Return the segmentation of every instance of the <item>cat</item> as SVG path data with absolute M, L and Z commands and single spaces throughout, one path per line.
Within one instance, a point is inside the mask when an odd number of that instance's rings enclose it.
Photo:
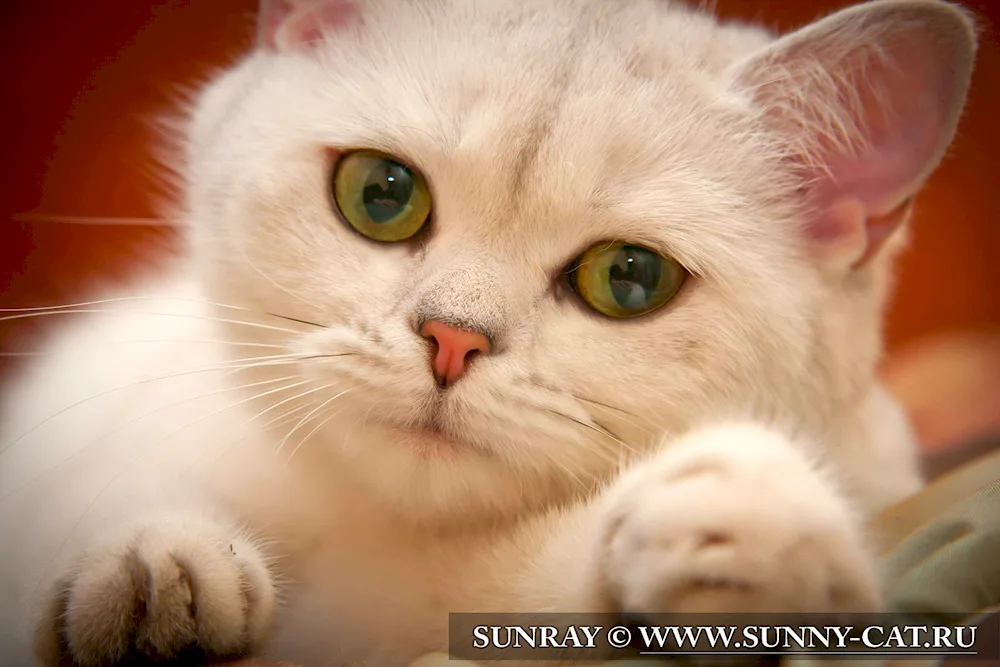
M 15 314 L 63 322 L 4 392 L 0 484 L 3 664 L 94 667 L 136 658 L 262 656 L 314 665 L 356 662 L 393 667 L 445 648 L 449 611 L 868 611 L 884 605 L 865 519 L 922 484 L 907 417 L 876 380 L 882 314 L 915 196 L 948 150 L 964 106 L 976 51 L 975 23 L 962 9 L 940 0 L 884 0 L 848 7 L 786 35 L 716 17 L 675 0 L 265 0 L 260 9 L 258 45 L 195 94 L 173 136 L 183 196 L 169 216 L 185 224 L 185 248 L 171 264 L 90 302 Z

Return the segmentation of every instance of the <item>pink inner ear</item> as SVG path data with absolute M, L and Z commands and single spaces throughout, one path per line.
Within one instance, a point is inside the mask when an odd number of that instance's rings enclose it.
M 352 24 L 361 16 L 356 3 L 349 0 L 263 0 L 259 20 L 259 41 L 262 46 L 269 49 L 279 51 L 308 49 L 321 41 L 325 35 Z
M 856 87 L 856 104 L 846 106 L 849 125 L 859 129 L 861 149 L 856 153 L 826 148 L 820 152 L 833 180 L 828 185 L 835 190 L 851 192 L 872 209 L 875 215 L 885 214 L 914 192 L 932 167 L 947 132 L 948 111 L 954 103 L 947 82 L 948 73 L 941 68 L 941 63 L 929 62 L 930 53 L 907 53 L 907 49 L 898 49 L 887 54 L 891 60 L 870 63 L 845 77 L 844 81 Z
M 936 147 L 920 140 L 935 135 L 931 132 L 920 136 L 907 133 L 905 120 L 891 132 L 892 137 L 885 135 L 886 140 L 870 145 L 870 149 L 860 156 L 846 156 L 842 154 L 829 154 L 821 171 L 814 171 L 814 184 L 810 197 L 819 214 L 810 223 L 806 231 L 822 253 L 837 249 L 860 257 L 855 263 L 863 263 L 873 256 L 898 227 L 904 222 L 914 195 L 921 184 L 929 157 Z
M 885 3 L 866 3 L 842 11 L 783 38 L 749 63 L 743 78 L 767 112 L 774 128 L 792 140 L 793 160 L 804 169 L 808 184 L 804 194 L 816 212 L 805 231 L 816 254 L 840 266 L 856 266 L 872 257 L 906 218 L 910 201 L 939 162 L 952 139 L 969 83 L 975 50 L 973 26 L 963 14 L 945 3 Z
M 821 213 L 812 223 L 808 233 L 822 247 L 838 247 L 864 261 L 876 254 L 879 248 L 905 220 L 910 201 L 940 157 L 941 144 L 948 140 L 949 107 L 954 103 L 941 62 L 932 62 L 933 50 L 915 53 L 906 48 L 888 52 L 890 60 L 871 63 L 843 81 L 858 85 L 856 103 L 846 107 L 850 126 L 862 130 L 857 153 L 826 146 L 813 159 L 825 168 L 816 172 L 811 198 Z
M 276 35 L 287 18 L 293 11 L 293 0 L 261 0 L 258 22 L 258 41 L 261 46 L 273 50 L 277 48 Z

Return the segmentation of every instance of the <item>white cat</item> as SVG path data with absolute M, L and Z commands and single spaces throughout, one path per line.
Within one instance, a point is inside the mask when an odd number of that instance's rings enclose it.
M 86 306 L 24 312 L 66 322 L 5 395 L 0 438 L 2 665 L 56 664 L 108 665 L 128 655 L 171 656 L 195 646 L 213 656 L 254 653 L 321 666 L 356 661 L 392 667 L 444 646 L 449 611 L 870 610 L 881 604 L 864 516 L 918 488 L 920 481 L 906 419 L 876 383 L 881 311 L 913 196 L 945 154 L 963 107 L 975 53 L 974 25 L 959 8 L 930 0 L 887 0 L 849 8 L 784 37 L 714 18 L 669 0 L 322 0 L 310 3 L 264 2 L 259 48 L 201 90 L 182 132 L 184 198 L 175 216 L 190 226 L 189 246 L 167 272 L 149 276 L 142 286 Z

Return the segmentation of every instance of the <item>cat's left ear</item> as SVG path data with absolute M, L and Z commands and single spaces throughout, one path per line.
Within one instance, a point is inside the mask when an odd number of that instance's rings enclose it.
M 258 47 L 273 51 L 307 50 L 322 40 L 325 36 L 358 20 L 360 13 L 356 0 L 261 0 L 258 21 Z
M 826 264 L 847 270 L 866 264 L 908 217 L 912 198 L 937 166 L 954 137 L 969 86 L 976 50 L 975 25 L 961 8 L 936 0 L 882 0 L 850 7 L 784 37 L 739 65 L 738 83 L 766 113 L 767 121 L 786 142 L 787 155 L 805 171 L 807 196 L 812 209 L 806 230 L 811 247 Z

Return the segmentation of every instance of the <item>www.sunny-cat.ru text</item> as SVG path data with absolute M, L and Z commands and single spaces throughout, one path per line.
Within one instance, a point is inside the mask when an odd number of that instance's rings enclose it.
M 915 624 L 892 622 L 858 625 L 767 625 L 743 623 L 720 625 L 566 624 L 557 621 L 551 624 L 481 624 L 468 627 L 464 636 L 452 636 L 452 654 L 473 659 L 543 659 L 564 656 L 570 651 L 576 659 L 606 659 L 630 656 L 763 655 L 812 655 L 864 657 L 939 656 L 985 656 L 998 651 L 976 625 L 966 624 Z

